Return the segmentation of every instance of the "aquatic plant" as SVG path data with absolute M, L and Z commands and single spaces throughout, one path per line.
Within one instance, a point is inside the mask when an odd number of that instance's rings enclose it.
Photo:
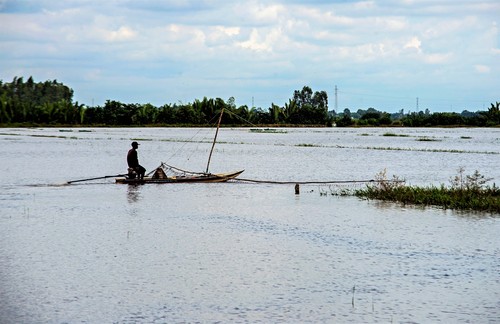
M 389 132 L 382 134 L 382 136 L 389 137 L 409 137 L 409 135 L 405 134 L 397 134 Z
M 496 213 L 500 213 L 500 188 L 495 185 L 487 186 L 486 183 L 491 180 L 482 175 L 476 170 L 472 175 L 464 175 L 464 169 L 460 168 L 457 175 L 450 180 L 451 186 L 446 187 L 443 183 L 440 187 L 434 186 L 422 187 L 405 185 L 404 182 L 394 180 L 399 178 L 393 176 L 393 180 L 388 180 L 386 174 L 385 170 L 377 174 L 377 180 L 362 189 L 355 190 L 354 195 L 361 198 L 384 200 L 398 202 L 405 204 L 427 205 L 440 206 L 447 209 L 468 210 L 484 211 Z
M 420 137 L 422 138 L 418 138 L 417 141 L 431 142 L 436 141 L 441 141 L 441 140 L 433 138 L 425 137 Z
M 288 132 L 285 130 L 280 130 L 269 128 L 262 129 L 258 128 L 253 128 L 249 130 L 251 131 L 249 132 L 254 133 L 266 133 L 281 134 L 285 134 Z

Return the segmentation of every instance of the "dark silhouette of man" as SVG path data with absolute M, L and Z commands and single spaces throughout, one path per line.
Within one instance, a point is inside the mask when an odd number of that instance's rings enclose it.
M 137 174 L 139 178 L 139 179 L 143 179 L 146 171 L 146 169 L 139 164 L 137 151 L 139 144 L 135 141 L 131 143 L 132 149 L 129 150 L 127 156 L 127 161 L 129 168 L 132 168 Z

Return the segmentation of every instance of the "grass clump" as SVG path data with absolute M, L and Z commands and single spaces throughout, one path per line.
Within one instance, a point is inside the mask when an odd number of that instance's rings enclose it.
M 382 135 L 382 136 L 389 137 L 409 137 L 409 135 L 403 134 L 396 134 L 391 132 L 387 132 L 383 134 Z
M 500 189 L 494 183 L 492 187 L 485 184 L 492 179 L 486 178 L 477 171 L 470 175 L 464 175 L 464 168 L 460 168 L 457 175 L 450 180 L 451 185 L 446 187 L 443 183 L 440 187 L 434 186 L 425 187 L 409 186 L 394 176 L 392 180 L 387 180 L 386 174 L 385 170 L 377 174 L 377 179 L 374 183 L 367 186 L 354 192 L 355 196 L 368 199 L 375 199 L 398 202 L 405 204 L 410 204 L 430 206 L 431 205 L 450 209 L 483 211 L 495 213 L 500 213 Z
M 418 138 L 417 141 L 428 142 L 434 142 L 441 141 L 441 140 L 433 138 L 425 137 L 420 137 L 422 138 Z
M 263 128 L 265 129 L 257 128 L 253 128 L 249 130 L 251 131 L 249 132 L 254 133 L 280 133 L 285 134 L 288 132 L 285 130 L 280 130 L 269 128 Z

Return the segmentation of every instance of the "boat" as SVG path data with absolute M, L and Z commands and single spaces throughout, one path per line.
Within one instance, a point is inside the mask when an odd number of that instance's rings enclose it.
M 142 179 L 138 178 L 134 171 L 129 170 L 129 173 L 116 178 L 115 177 L 115 182 L 119 184 L 146 184 L 153 183 L 157 184 L 176 183 L 207 183 L 226 182 L 239 176 L 244 170 L 221 173 L 210 173 L 209 170 L 210 162 L 214 147 L 216 143 L 218 133 L 224 110 L 222 107 L 219 118 L 214 138 L 210 152 L 205 172 L 196 172 L 184 170 L 167 164 L 163 162 L 155 170 L 152 176 L 146 176 Z
M 146 177 L 142 179 L 137 178 L 131 179 L 127 177 L 120 177 L 115 179 L 116 183 L 125 184 L 143 184 L 154 183 L 158 184 L 171 183 L 206 183 L 225 182 L 235 178 L 245 170 L 240 170 L 238 171 L 223 173 L 207 173 L 172 176 L 168 176 L 164 178 L 160 178 L 152 176 Z

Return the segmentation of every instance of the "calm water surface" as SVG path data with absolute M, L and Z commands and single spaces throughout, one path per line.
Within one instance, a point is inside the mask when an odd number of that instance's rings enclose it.
M 213 129 L 137 129 L 4 129 L 0 131 L 2 178 L 0 197 L 0 323 L 133 323 L 218 322 L 437 323 L 500 323 L 500 215 L 403 206 L 396 204 L 325 195 L 338 187 L 302 185 L 300 195 L 295 195 L 293 186 L 243 183 L 155 185 L 131 186 L 114 184 L 113 178 L 64 186 L 68 180 L 118 174 L 126 171 L 125 156 L 132 139 L 140 141 L 139 158 L 149 171 L 163 162 L 199 172 L 205 170 Z M 372 179 L 381 169 L 406 179 L 411 184 L 447 184 L 460 166 L 469 174 L 478 170 L 498 184 L 500 179 L 500 129 L 329 129 L 279 129 L 280 133 L 259 133 L 244 129 L 222 129 L 211 163 L 211 172 L 245 169 L 242 177 L 250 179 L 287 181 Z

